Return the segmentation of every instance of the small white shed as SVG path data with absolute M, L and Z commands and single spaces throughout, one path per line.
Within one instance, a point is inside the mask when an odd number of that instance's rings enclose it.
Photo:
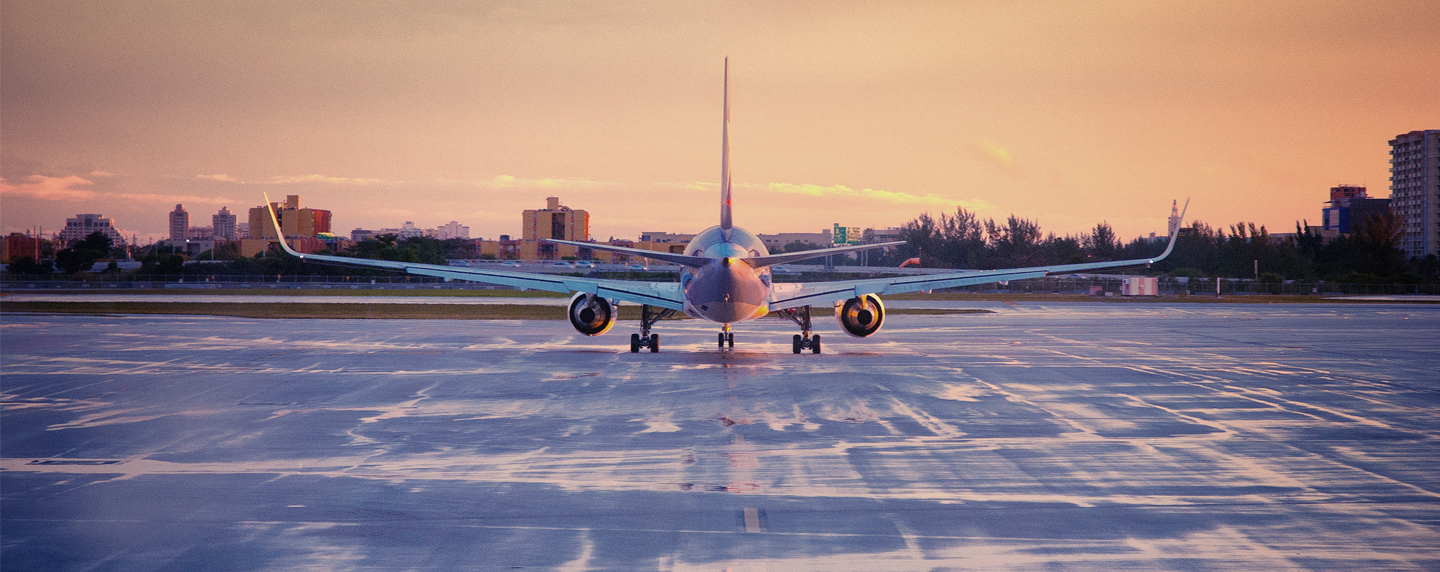
M 1125 296 L 1158 296 L 1158 278 L 1154 277 L 1137 277 L 1127 277 L 1123 279 L 1121 295 Z

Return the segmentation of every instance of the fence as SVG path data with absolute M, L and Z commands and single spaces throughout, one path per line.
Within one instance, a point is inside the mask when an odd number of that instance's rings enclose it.
M 164 275 L 142 276 L 114 274 L 23 276 L 0 273 L 0 288 L 10 291 L 36 289 L 257 288 L 358 289 L 507 289 L 497 286 L 461 281 L 448 282 L 442 278 L 408 275 L 361 276 L 286 275 Z M 1440 284 L 1362 284 L 1327 282 L 1309 283 L 1263 283 L 1254 281 L 1221 279 L 1220 295 L 1394 295 L 1417 294 L 1440 295 Z M 958 291 L 1000 293 L 1119 294 L 1122 281 L 1118 278 L 1042 278 L 1009 282 L 1005 284 L 985 284 L 952 289 Z M 1171 279 L 1161 278 L 1158 291 L 1162 295 L 1214 295 L 1216 291 L 1214 279 L 1191 279 L 1184 283 Z M 647 278 L 663 281 L 667 279 L 644 274 Z M 612 273 L 623 278 L 626 273 Z

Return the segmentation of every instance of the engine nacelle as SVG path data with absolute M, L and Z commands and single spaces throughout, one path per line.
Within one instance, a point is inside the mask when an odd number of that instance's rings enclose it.
M 572 298 L 568 306 L 568 318 L 573 327 L 579 332 L 588 336 L 595 336 L 603 334 L 611 329 L 614 325 L 618 314 L 615 306 L 611 305 L 609 301 L 601 297 L 588 295 L 582 292 L 577 292 Z
M 884 322 L 884 307 L 880 298 L 872 293 L 849 299 L 844 304 L 837 307 L 837 318 L 844 332 L 853 337 L 867 337 L 879 331 Z

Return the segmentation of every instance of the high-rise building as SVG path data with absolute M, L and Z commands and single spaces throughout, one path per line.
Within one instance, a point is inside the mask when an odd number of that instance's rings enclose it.
M 218 213 L 212 216 L 213 238 L 219 240 L 226 240 L 233 241 L 239 239 L 237 223 L 237 216 L 229 211 L 227 207 L 223 207 Z
M 170 240 L 183 242 L 188 237 L 189 223 L 189 215 L 183 208 L 181 204 L 177 204 L 175 210 L 169 214 L 169 232 Z
M 60 238 L 65 241 L 71 241 L 82 240 L 97 231 L 102 232 L 112 240 L 112 246 L 120 246 L 125 244 L 124 237 L 113 226 L 112 220 L 97 214 L 77 214 L 76 218 L 67 219 L 66 227 L 60 232 Z
M 1367 218 L 1390 212 L 1390 199 L 1368 198 L 1366 187 L 1355 185 L 1340 185 L 1330 189 L 1330 200 L 1322 211 L 1322 230 L 1348 234 L 1357 231 Z
M 1440 130 L 1423 130 L 1399 135 L 1389 142 L 1391 149 L 1391 211 L 1404 220 L 1404 231 L 1398 245 L 1408 256 L 1416 257 L 1440 253 Z
M 319 240 L 318 235 L 331 233 L 331 212 L 327 210 L 304 208 L 299 208 L 299 195 L 287 195 L 285 203 L 272 203 L 285 238 L 297 251 L 309 253 L 325 247 L 324 243 Z M 248 258 L 266 250 L 270 244 L 276 241 L 277 233 L 266 205 L 249 209 L 249 238 L 241 241 L 241 255 Z

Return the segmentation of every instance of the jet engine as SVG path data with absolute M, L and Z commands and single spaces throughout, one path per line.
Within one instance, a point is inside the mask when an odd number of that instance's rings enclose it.
M 867 337 L 879 331 L 884 321 L 884 307 L 880 298 L 873 294 L 865 294 L 848 300 L 842 305 L 837 308 L 837 318 L 844 331 L 852 337 Z
M 614 326 L 617 315 L 616 307 L 604 298 L 589 295 L 579 291 L 572 298 L 568 307 L 568 319 L 577 331 L 588 336 L 602 335 Z

